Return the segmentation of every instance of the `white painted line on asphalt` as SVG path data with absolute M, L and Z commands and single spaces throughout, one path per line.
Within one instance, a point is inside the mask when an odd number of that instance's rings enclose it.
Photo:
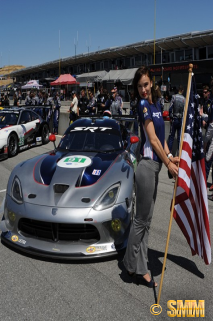
M 6 192 L 6 189 L 2 190 L 0 190 L 0 193 Z

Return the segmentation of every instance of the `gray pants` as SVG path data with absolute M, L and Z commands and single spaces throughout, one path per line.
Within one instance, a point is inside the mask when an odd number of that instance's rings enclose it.
M 157 194 L 158 176 L 162 166 L 163 165 L 150 159 L 143 158 L 140 162 L 137 169 L 136 174 L 136 190 L 137 194 L 136 203 L 136 215 L 133 221 L 130 231 L 127 248 L 124 259 L 124 265 L 128 272 L 133 272 L 143 275 L 148 272 L 147 265 L 148 240 L 149 230 L 153 214 L 155 201 Z

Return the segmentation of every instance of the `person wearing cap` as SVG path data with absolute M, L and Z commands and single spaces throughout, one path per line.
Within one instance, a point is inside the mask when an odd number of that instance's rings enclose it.
M 185 98 L 183 95 L 184 89 L 182 85 L 180 85 L 179 88 L 177 95 L 173 95 L 170 105 L 169 110 L 169 114 L 170 118 L 172 121 L 171 125 L 169 138 L 168 145 L 170 152 L 172 152 L 173 144 L 176 132 L 177 130 L 177 141 L 178 149 L 179 151 L 180 136 L 182 123 L 184 107 L 185 105 Z
M 69 116 L 70 121 L 70 125 L 78 118 L 76 117 L 80 115 L 79 114 L 78 101 L 76 94 L 76 92 L 74 91 L 72 91 L 72 100 L 69 111 L 70 115 Z

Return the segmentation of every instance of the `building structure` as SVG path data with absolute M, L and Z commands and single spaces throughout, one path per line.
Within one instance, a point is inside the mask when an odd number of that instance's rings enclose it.
M 131 83 L 135 69 L 144 64 L 150 67 L 155 77 L 155 81 L 166 86 L 166 90 L 171 90 L 181 84 L 187 87 L 188 71 L 188 64 L 192 62 L 198 88 L 205 84 L 209 84 L 213 73 L 213 30 L 199 32 L 194 32 L 153 40 L 147 40 L 123 46 L 104 49 L 93 52 L 81 54 L 44 63 L 12 72 L 10 76 L 16 78 L 16 82 L 24 82 L 33 79 L 44 80 L 47 82 L 59 77 L 59 73 L 63 74 L 68 73 L 75 76 L 81 84 L 81 78 L 84 84 L 96 82 L 102 82 L 107 89 L 112 88 L 115 83 L 121 91 L 126 89 Z

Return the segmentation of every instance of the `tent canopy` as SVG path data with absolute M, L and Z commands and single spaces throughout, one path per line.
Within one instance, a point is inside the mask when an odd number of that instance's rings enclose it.
M 38 89 L 44 86 L 40 85 L 39 86 L 38 80 L 31 80 L 29 81 L 28 81 L 26 85 L 22 86 L 21 89 L 27 89 L 34 88 Z
M 49 84 L 52 86 L 57 85 L 68 85 L 79 84 L 74 77 L 69 74 L 63 74 L 59 76 L 59 78 Z
M 104 70 L 102 71 L 90 72 L 81 74 L 76 76 L 77 80 L 81 83 L 92 82 L 101 82 L 103 77 L 108 73 Z
M 119 81 L 120 81 L 125 85 L 131 85 L 136 71 L 139 68 L 134 68 L 130 69 L 115 70 L 111 70 L 103 77 L 102 81 L 110 81 L 110 80 L 114 82 Z

